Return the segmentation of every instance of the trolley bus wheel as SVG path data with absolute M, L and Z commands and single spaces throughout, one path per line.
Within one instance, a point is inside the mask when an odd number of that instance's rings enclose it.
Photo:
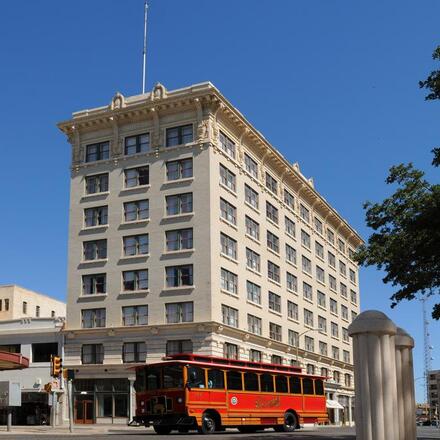
M 283 425 L 279 425 L 275 427 L 274 426 L 275 431 L 280 432 L 294 432 L 298 424 L 296 415 L 292 412 L 289 411 L 284 414 L 284 421 Z
M 206 435 L 207 434 L 212 434 L 219 428 L 219 424 L 216 417 L 212 414 L 208 412 L 203 414 L 202 418 L 202 422 L 200 430 L 201 433 Z
M 171 430 L 171 428 L 166 426 L 155 426 L 153 427 L 156 434 L 162 435 L 166 435 L 170 434 Z

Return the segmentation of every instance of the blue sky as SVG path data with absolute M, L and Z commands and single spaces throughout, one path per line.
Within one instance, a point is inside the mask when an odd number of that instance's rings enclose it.
M 148 89 L 158 80 L 170 89 L 209 80 L 292 162 L 299 162 L 302 172 L 315 180 L 316 188 L 363 237 L 368 237 L 362 205 L 365 200 L 381 200 L 390 190 L 384 183 L 388 168 L 395 163 L 411 161 L 428 172 L 429 178 L 438 181 L 438 171 L 430 167 L 432 147 L 440 144 L 440 102 L 425 103 L 417 82 L 435 67 L 430 55 L 440 40 L 438 21 L 440 6 L 439 0 L 425 0 L 421 3 L 408 0 L 357 2 L 346 0 L 280 0 L 272 2 L 252 0 L 225 0 L 218 2 L 203 0 L 150 0 L 148 71 Z M 128 96 L 141 91 L 141 69 L 143 0 L 78 0 L 74 2 L 45 0 L 37 2 L 2 2 L 0 15 L 1 153 L 0 194 L 2 205 L 0 220 L 0 283 L 14 283 L 61 298 L 65 298 L 70 147 L 54 124 L 69 117 L 72 111 L 107 104 L 117 90 Z M 381 309 L 416 338 L 415 376 L 423 375 L 423 342 L 421 306 L 416 302 L 402 304 L 392 311 L 389 306 L 392 287 L 381 284 L 382 274 L 373 269 L 363 269 L 361 273 L 362 309 Z M 431 327 L 433 350 L 433 367 L 440 368 L 440 323 L 432 322 Z M 423 399 L 422 381 L 416 381 L 418 401 Z

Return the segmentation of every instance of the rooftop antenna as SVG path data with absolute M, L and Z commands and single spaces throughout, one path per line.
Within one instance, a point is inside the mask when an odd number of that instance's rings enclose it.
M 142 94 L 146 93 L 145 92 L 146 84 L 146 62 L 147 40 L 147 25 L 148 9 L 148 5 L 147 0 L 145 0 L 144 5 L 144 32 L 143 53 L 143 62 L 142 83 Z

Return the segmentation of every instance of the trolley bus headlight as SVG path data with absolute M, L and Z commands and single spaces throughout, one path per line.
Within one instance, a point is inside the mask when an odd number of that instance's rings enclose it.
M 177 403 L 179 403 L 179 404 L 183 403 L 183 401 L 182 397 L 178 397 L 177 399 Z

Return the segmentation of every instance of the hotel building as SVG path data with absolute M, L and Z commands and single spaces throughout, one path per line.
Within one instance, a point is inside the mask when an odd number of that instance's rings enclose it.
M 351 421 L 354 403 L 352 347 L 346 328 L 359 311 L 358 267 L 353 260 L 353 252 L 362 242 L 360 237 L 314 188 L 313 181 L 303 176 L 298 165 L 289 163 L 211 83 L 203 83 L 170 92 L 158 83 L 150 93 L 131 97 L 116 94 L 109 105 L 74 113 L 71 119 L 57 125 L 66 135 L 72 147 L 66 340 L 64 364 L 75 370 L 74 390 L 77 423 L 124 421 L 133 414 L 134 371 L 129 366 L 161 359 L 166 354 L 188 351 L 225 357 L 286 364 L 300 362 L 307 372 L 328 376 L 327 393 L 334 406 L 333 421 Z

